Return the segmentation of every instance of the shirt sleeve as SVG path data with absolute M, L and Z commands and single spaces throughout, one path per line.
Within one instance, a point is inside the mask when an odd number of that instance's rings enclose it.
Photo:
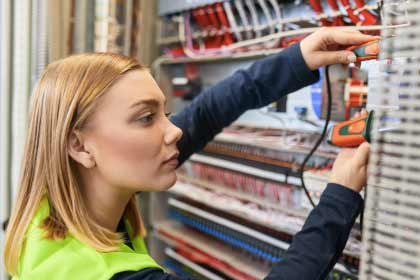
M 204 147 L 206 143 L 213 139 L 215 135 L 238 118 L 243 113 L 247 110 L 262 107 L 278 100 L 285 95 L 315 82 L 319 79 L 319 70 L 311 71 L 307 66 L 302 55 L 299 44 L 295 44 L 277 54 L 258 60 L 245 70 L 239 70 L 229 77 L 203 92 L 198 96 L 183 110 L 171 118 L 172 122 L 183 130 L 183 135 L 178 144 L 180 153 L 179 159 L 180 163 L 186 160 L 190 155 Z
M 292 243 L 282 259 L 275 265 L 270 273 L 265 279 L 268 280 L 296 280 L 300 279 L 311 280 L 324 280 L 335 264 L 338 260 L 346 244 L 352 227 L 363 206 L 363 201 L 359 193 L 353 191 L 340 185 L 329 183 L 321 198 L 319 203 L 312 211 L 308 217 L 301 231 L 295 235 Z
M 322 196 L 319 203 L 313 210 L 308 217 L 301 231 L 295 235 L 293 242 L 281 260 L 273 266 L 271 272 L 267 275 L 266 280 L 324 280 L 335 264 L 340 256 L 345 246 L 350 232 L 356 218 L 360 212 L 363 202 L 361 196 L 357 193 L 340 185 L 329 183 Z M 135 272 L 125 272 L 115 275 L 111 280 L 185 280 L 190 278 L 182 278 L 167 273 L 159 269 L 151 268 Z

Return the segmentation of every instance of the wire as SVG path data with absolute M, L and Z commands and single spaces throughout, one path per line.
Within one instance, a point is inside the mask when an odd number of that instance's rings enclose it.
M 314 203 L 310 194 L 305 184 L 304 179 L 304 170 L 307 162 L 312 156 L 324 139 L 326 134 L 328 130 L 328 126 L 331 119 L 332 104 L 332 100 L 331 83 L 329 73 L 329 64 L 325 68 L 325 75 L 327 94 L 327 111 L 325 123 L 321 135 L 311 150 L 307 155 L 302 163 L 300 167 L 299 173 L 302 187 L 311 205 L 315 208 L 315 203 Z M 361 209 L 360 218 L 360 231 L 362 234 L 363 230 L 364 214 L 364 210 L 365 206 L 363 201 L 363 205 Z M 366 201 L 367 191 L 365 191 L 364 201 Z M 347 266 L 345 267 L 351 271 L 351 269 Z
M 322 28 L 320 27 L 311 27 L 307 28 L 302 28 L 298 30 L 289 30 L 281 32 L 278 32 L 274 34 L 265 35 L 261 37 L 257 38 L 234 43 L 225 47 L 230 50 L 231 50 L 257 44 L 264 43 L 264 42 L 291 36 L 307 34 L 312 33 Z M 393 25 L 381 25 L 359 26 L 346 26 L 336 27 L 342 30 L 352 30 L 367 31 L 371 31 L 391 29 L 395 29 L 410 26 L 410 23 L 405 23 Z
M 325 76 L 327 92 L 327 111 L 325 123 L 321 135 L 311 150 L 307 155 L 301 165 L 299 171 L 301 182 L 302 187 L 310 203 L 313 207 L 315 207 L 315 203 L 314 203 L 310 194 L 305 184 L 304 179 L 304 170 L 307 163 L 317 149 L 324 139 L 327 133 L 329 123 L 331 118 L 332 104 L 332 99 L 331 86 L 329 72 L 329 67 L 328 64 L 325 68 Z
M 235 36 L 237 41 L 242 41 L 243 39 L 241 32 L 240 33 L 239 28 L 232 10 L 232 6 L 231 6 L 230 2 L 226 1 L 227 2 L 223 2 L 224 8 L 227 15 L 230 26 L 231 31 L 233 32 Z
M 327 112 L 324 126 L 321 135 L 315 144 L 302 163 L 300 167 L 300 174 L 301 184 L 304 191 L 311 205 L 315 208 L 315 203 L 314 203 L 310 194 L 305 184 L 304 179 L 304 172 L 305 166 L 307 162 L 311 157 L 317 149 L 324 139 L 328 130 L 328 126 L 331 119 L 332 104 L 332 100 L 331 83 L 329 73 L 329 64 L 325 68 L 325 75 L 327 95 Z M 364 210 L 365 206 L 364 202 L 366 201 L 366 196 L 367 192 L 365 190 L 365 196 L 361 210 L 360 215 L 360 233 L 362 234 L 363 230 Z M 343 264 L 346 269 L 351 273 L 357 275 L 358 270 L 347 265 L 348 264 Z
M 265 1 L 267 0 L 258 0 L 258 2 L 266 18 L 267 24 L 268 22 L 269 33 L 271 34 L 275 33 L 275 27 L 273 24 L 273 18 L 272 18 L 268 7 Z
M 253 39 L 252 38 L 252 29 L 247 17 L 244 6 L 243 5 L 241 1 L 243 0 L 235 0 L 234 4 L 235 4 L 236 9 L 240 17 L 241 21 L 243 27 L 246 32 L 245 32 L 247 40 Z
M 190 19 L 190 13 L 187 11 L 184 15 L 178 18 L 178 32 L 179 38 L 181 42 L 185 42 L 183 49 L 186 55 L 193 58 L 198 56 L 207 55 L 214 55 L 222 53 L 230 55 L 231 51 L 225 48 L 210 48 L 206 49 L 194 50 L 191 26 Z
M 255 4 L 252 0 L 245 0 L 245 3 L 248 8 L 249 11 L 251 16 L 251 19 L 253 27 L 252 27 L 254 31 L 257 38 L 260 38 L 262 35 L 262 31 L 261 33 L 262 27 L 259 22 L 258 15 L 258 13 L 256 9 Z

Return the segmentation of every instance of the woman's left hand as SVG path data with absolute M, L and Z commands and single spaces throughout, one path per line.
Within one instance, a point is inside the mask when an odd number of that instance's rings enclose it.
M 366 141 L 356 149 L 354 147 L 353 149 L 347 148 L 341 150 L 336 159 L 334 163 L 332 171 L 330 177 L 330 182 L 339 184 L 343 186 L 351 189 L 356 192 L 360 192 L 362 188 L 366 185 L 367 181 L 367 169 L 369 157 L 370 149 L 370 145 Z M 355 114 L 354 118 L 363 117 L 367 117 L 368 113 L 365 109 L 361 112 Z
M 359 45 L 375 39 L 379 39 L 381 37 L 362 34 L 359 31 L 343 28 L 324 27 L 305 38 L 300 42 L 300 46 L 303 57 L 308 67 L 312 70 L 314 70 L 326 65 L 342 63 L 346 64 L 357 61 L 354 52 L 343 50 L 345 48 L 354 45 Z

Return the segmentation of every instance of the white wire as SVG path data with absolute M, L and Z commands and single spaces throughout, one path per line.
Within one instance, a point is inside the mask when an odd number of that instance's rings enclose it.
M 206 56 L 217 55 L 221 53 L 225 53 L 227 54 L 236 49 L 250 46 L 259 44 L 263 44 L 271 41 L 278 40 L 285 37 L 294 36 L 312 33 L 322 28 L 320 27 L 314 27 L 312 28 L 304 28 L 297 30 L 290 30 L 267 35 L 261 37 L 240 42 L 237 42 L 227 46 L 223 46 L 217 52 L 217 49 L 211 50 L 211 53 L 205 51 L 196 53 L 184 45 L 184 51 L 187 56 L 193 58 L 201 57 Z M 360 31 L 377 30 L 393 29 L 410 26 L 407 20 L 407 23 L 400 24 L 394 25 L 382 25 L 360 26 L 351 26 L 337 27 L 343 29 L 358 30 Z M 186 42 L 185 31 L 185 22 L 182 17 L 178 21 L 179 26 L 178 27 L 179 31 L 178 34 L 180 42 Z M 241 14 L 240 9 L 244 13 L 243 7 L 241 1 L 242 0 L 235 0 L 235 4 L 238 10 L 239 14 Z M 242 17 L 246 18 L 245 13 Z M 282 24 L 283 23 L 288 20 L 283 20 Z M 246 23 L 248 23 L 246 19 Z
M 275 32 L 275 28 L 273 24 L 273 18 L 272 18 L 268 7 L 265 1 L 267 0 L 258 0 L 259 5 L 260 5 L 269 25 L 269 30 L 270 34 L 276 33 Z
M 315 27 L 313 28 L 305 28 L 298 30 L 293 30 L 281 32 L 274 34 L 267 35 L 259 38 L 249 40 L 242 42 L 237 42 L 226 47 L 231 50 L 257 44 L 264 43 L 264 42 L 285 37 L 312 33 L 322 28 L 323 27 Z M 346 29 L 363 31 L 372 30 L 381 30 L 388 29 L 406 27 L 410 25 L 406 22 L 405 24 L 393 25 L 383 25 L 361 26 L 352 26 L 338 27 L 341 29 Z
M 230 29 L 232 33 L 233 32 L 237 40 L 238 41 L 242 41 L 242 35 L 238 28 L 235 18 L 233 14 L 231 5 L 229 1 L 227 1 L 223 3 L 226 14 L 230 25 Z
M 242 0 L 235 0 L 235 6 L 238 12 L 242 22 L 242 24 L 246 32 L 246 37 L 248 40 L 252 38 L 252 34 L 251 30 L 252 30 L 246 14 L 244 7 L 242 3 Z
M 270 34 L 274 34 L 275 32 L 275 27 L 273 18 L 272 18 L 268 7 L 265 1 L 267 0 L 258 0 L 259 3 L 265 15 L 266 16 Z M 264 45 L 265 48 L 273 48 L 277 46 L 279 41 L 279 39 L 277 39 L 275 40 L 266 42 Z
M 271 4 L 273 7 L 276 17 L 276 21 L 273 23 L 278 23 L 279 25 L 278 31 L 283 31 L 283 24 L 281 23 L 283 19 L 282 16 L 282 9 L 279 4 L 278 4 L 276 0 L 269 0 Z
M 251 14 L 251 18 L 253 26 L 253 29 L 255 33 L 257 38 L 261 37 L 262 34 L 261 31 L 263 28 L 263 27 L 259 22 L 258 18 L 258 14 L 254 3 L 253 0 L 245 0 L 245 2 Z

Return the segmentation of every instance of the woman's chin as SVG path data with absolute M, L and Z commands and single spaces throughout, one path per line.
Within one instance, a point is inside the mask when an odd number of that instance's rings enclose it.
M 174 186 L 177 180 L 177 176 L 175 172 L 174 172 L 171 174 L 167 176 L 169 177 L 165 178 L 165 182 L 160 186 L 159 186 L 157 191 L 165 191 Z
M 164 176 L 158 177 L 153 183 L 155 184 L 147 184 L 143 182 L 137 185 L 144 186 L 140 188 L 138 187 L 136 188 L 136 192 L 157 192 L 166 191 L 170 188 L 175 184 L 177 180 L 177 176 L 175 171 L 168 174 Z

